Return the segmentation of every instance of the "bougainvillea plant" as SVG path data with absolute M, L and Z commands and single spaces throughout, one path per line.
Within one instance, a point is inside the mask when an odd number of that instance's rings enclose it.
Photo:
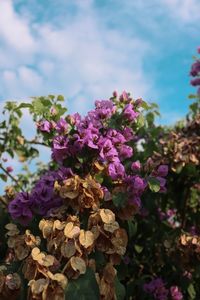
M 133 160 L 139 138 L 137 134 L 143 125 L 142 109 L 149 106 L 141 99 L 133 100 L 126 91 L 118 97 L 115 91 L 110 100 L 95 101 L 95 108 L 84 117 L 77 114 L 55 119 L 56 113 L 56 107 L 50 107 L 51 118 L 40 119 L 37 123 L 37 130 L 44 135 L 44 141 L 52 148 L 52 158 L 55 163 L 53 168 L 42 175 L 29 192 L 25 191 L 17 193 L 9 203 L 8 208 L 12 221 L 5 226 L 6 230 L 8 248 L 6 255 L 6 262 L 10 264 L 18 262 L 21 273 L 21 278 L 18 273 L 4 274 L 5 270 L 2 270 L 2 295 L 9 295 L 8 275 L 13 286 L 13 290 L 20 291 L 20 281 L 27 282 L 27 297 L 31 299 L 47 299 L 51 296 L 60 299 L 78 297 L 79 289 L 83 289 L 84 299 L 116 299 L 125 296 L 125 286 L 120 282 L 117 269 L 126 258 L 126 251 L 129 237 L 126 231 L 131 230 L 134 215 L 141 214 L 142 206 L 142 199 L 147 191 L 165 193 L 166 176 L 168 171 L 167 166 L 147 161 L 145 163 Z
M 159 113 L 155 104 L 149 105 L 141 99 L 134 100 L 127 91 L 118 96 L 116 91 L 109 100 L 96 101 L 94 109 L 84 117 L 77 114 L 67 116 L 62 96 L 52 96 L 35 98 L 29 103 L 8 102 L 4 108 L 5 120 L 0 123 L 0 178 L 11 183 L 0 198 L 0 223 L 2 234 L 0 238 L 0 299 L 34 299 L 39 300 L 52 299 L 80 299 L 91 300 L 95 299 L 164 300 L 200 299 L 199 281 L 200 275 L 199 263 L 200 259 L 200 196 L 200 151 L 199 147 L 200 125 L 200 97 L 198 93 L 189 97 L 194 100 L 186 118 L 172 127 L 155 126 L 154 119 Z M 24 166 L 24 171 L 16 175 L 9 161 L 9 156 L 19 160 L 22 164 L 31 162 L 31 166 L 39 154 L 39 146 L 51 151 L 52 159 L 49 163 L 37 165 L 37 172 Z M 36 133 L 34 139 L 28 140 L 20 127 L 20 121 L 24 110 L 28 110 L 35 123 Z M 199 58 L 196 57 L 191 69 L 192 85 L 198 87 L 200 73 Z

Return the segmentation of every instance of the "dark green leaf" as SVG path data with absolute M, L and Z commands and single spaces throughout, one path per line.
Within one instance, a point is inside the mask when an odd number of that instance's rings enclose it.
M 113 199 L 113 204 L 117 207 L 124 207 L 127 201 L 127 194 L 125 193 L 120 192 L 117 194 L 113 195 L 112 201 Z
M 122 285 L 118 278 L 116 275 L 115 280 L 115 291 L 117 300 L 121 300 L 125 299 L 125 288 L 123 284 Z
M 128 230 L 129 238 L 131 238 L 136 234 L 137 230 L 137 223 L 138 222 L 129 220 L 127 221 L 128 225 Z
M 100 174 L 96 174 L 95 176 L 95 180 L 99 182 L 101 185 L 104 179 L 102 175 L 103 174 L 98 173 Z
M 4 181 L 6 182 L 7 180 L 7 175 L 3 174 L 0 174 L 0 178 Z
M 80 276 L 78 279 L 73 280 L 69 281 L 69 283 L 67 286 L 65 293 L 65 297 L 66 299 L 75 300 L 79 299 L 80 300 L 99 300 L 100 298 L 99 289 L 98 285 L 96 281 L 95 275 L 92 269 L 88 268 L 85 274 Z
M 57 101 L 64 101 L 65 100 L 63 95 L 58 95 L 57 97 Z
M 93 252 L 90 256 L 90 258 L 93 258 L 95 260 L 97 268 L 102 268 L 102 265 L 103 267 L 106 263 L 106 261 L 103 253 L 97 250 L 94 251 L 96 252 Z

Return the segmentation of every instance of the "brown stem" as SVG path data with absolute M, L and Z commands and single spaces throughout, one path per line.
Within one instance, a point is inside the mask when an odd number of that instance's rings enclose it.
M 48 145 L 42 142 L 32 140 L 32 141 L 25 140 L 25 143 L 31 144 L 40 145 L 44 146 L 49 147 Z M 0 137 L 0 141 L 1 139 L 2 141 L 6 139 Z
M 26 141 L 26 143 L 30 144 L 41 145 L 46 147 L 50 147 L 48 145 L 42 142 L 34 141 Z

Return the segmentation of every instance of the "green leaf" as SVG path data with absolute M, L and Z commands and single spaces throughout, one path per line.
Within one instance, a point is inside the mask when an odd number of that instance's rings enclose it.
M 139 117 L 137 119 L 137 124 L 139 128 L 143 127 L 145 123 L 144 116 L 143 115 L 139 115 Z
M 55 108 L 57 112 L 57 116 L 60 118 L 67 110 L 68 109 L 64 107 L 60 104 L 56 104 L 58 105 L 55 105 Z
M 4 174 L 0 174 L 0 178 L 5 182 L 7 181 L 7 176 Z
M 143 251 L 143 247 L 139 245 L 135 244 L 137 245 L 134 245 L 134 247 L 135 251 L 139 254 Z
M 55 95 L 48 95 L 48 97 L 52 102 L 55 98 Z
M 11 111 L 15 109 L 16 109 L 17 105 L 17 102 L 12 101 L 8 101 L 7 103 L 6 101 L 6 105 L 4 107 L 6 110 Z
M 82 164 L 84 163 L 84 158 L 80 156 L 77 156 L 78 161 Z
M 146 110 L 150 109 L 150 107 L 147 102 L 143 101 L 141 104 L 141 107 L 145 109 Z
M 198 109 L 198 104 L 199 103 L 195 102 L 190 105 L 190 109 L 191 109 L 193 113 L 197 113 Z
M 154 122 L 154 113 L 153 112 L 149 112 L 146 116 L 147 121 L 149 125 L 152 125 Z
M 128 234 L 130 239 L 136 234 L 137 230 L 137 223 L 138 222 L 129 220 L 127 221 L 128 225 Z
M 122 285 L 118 278 L 116 275 L 115 280 L 115 291 L 117 300 L 121 300 L 125 299 L 125 288 L 123 284 Z
M 20 110 L 22 108 L 31 108 L 32 106 L 32 104 L 28 103 L 21 103 L 16 109 L 16 110 Z
M 35 99 L 33 102 L 33 109 L 34 113 L 39 114 L 39 115 L 43 113 L 44 111 L 44 107 L 42 101 L 39 99 Z
M 65 293 L 65 297 L 66 299 L 75 300 L 99 300 L 100 298 L 99 289 L 98 285 L 96 281 L 95 275 L 92 269 L 88 268 L 85 274 L 80 276 L 78 279 L 73 280 L 69 281 L 69 283 L 67 286 Z
M 158 192 L 160 189 L 160 184 L 159 180 L 153 177 L 149 177 L 148 179 L 148 183 L 150 190 L 154 192 Z
M 6 149 L 6 151 L 13 159 L 14 157 L 14 153 L 12 149 Z
M 95 180 L 99 182 L 101 185 L 103 183 L 104 179 L 101 173 L 95 175 Z
M 197 98 L 197 95 L 193 94 L 191 94 L 187 97 L 190 99 L 192 99 Z
M 127 201 L 127 194 L 125 193 L 119 192 L 118 194 L 114 194 L 112 199 L 113 203 L 116 207 L 124 207 Z
M 63 95 L 58 95 L 57 97 L 57 101 L 64 101 L 65 100 Z
M 189 285 L 187 289 L 187 291 L 191 299 L 196 299 L 196 292 L 193 284 L 192 283 L 190 284 Z

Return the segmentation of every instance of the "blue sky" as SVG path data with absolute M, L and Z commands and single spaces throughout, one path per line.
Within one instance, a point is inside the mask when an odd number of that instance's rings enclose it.
M 30 96 L 53 94 L 64 94 L 67 100 L 67 105 L 70 111 L 84 113 L 91 107 L 94 100 L 108 98 L 114 89 L 120 91 L 126 90 L 131 92 L 134 97 L 142 97 L 148 101 L 158 103 L 163 116 L 160 122 L 169 124 L 180 118 L 186 113 L 189 102 L 187 95 L 194 90 L 189 85 L 189 69 L 199 41 L 200 23 L 200 0 L 192 0 L 100 0 L 0 0 L 0 99 L 2 103 L 8 99 L 26 99 Z

